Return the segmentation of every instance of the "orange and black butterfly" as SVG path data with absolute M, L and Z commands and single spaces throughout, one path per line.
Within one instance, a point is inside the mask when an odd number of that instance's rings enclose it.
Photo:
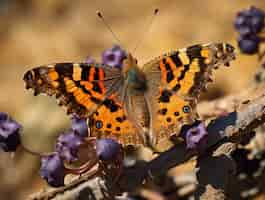
M 91 136 L 95 136 L 99 138 L 112 138 L 118 141 L 124 145 L 137 145 L 141 144 L 155 146 L 164 138 L 168 138 L 172 135 L 178 135 L 182 125 L 191 123 L 195 120 L 197 115 L 196 108 L 197 101 L 202 89 L 206 87 L 213 69 L 222 64 L 228 65 L 231 60 L 235 58 L 234 48 L 230 45 L 225 43 L 208 43 L 210 44 L 195 45 L 182 49 L 170 52 L 154 59 L 142 66 L 138 66 L 137 61 L 130 53 L 126 53 L 126 58 L 123 60 L 121 68 L 113 67 L 97 63 L 90 64 L 86 63 L 60 63 L 37 67 L 25 73 L 24 80 L 26 84 L 26 88 L 33 88 L 34 94 L 45 93 L 49 95 L 55 95 L 59 100 L 59 105 L 67 106 L 67 113 L 75 113 L 83 117 L 89 117 L 89 123 Z

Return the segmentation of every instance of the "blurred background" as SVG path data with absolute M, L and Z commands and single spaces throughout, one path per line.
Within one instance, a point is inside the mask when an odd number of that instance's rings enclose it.
M 252 5 L 265 9 L 265 1 L 259 0 L 206 0 L 202 1 L 194 0 L 187 1 L 171 0 L 164 1 L 160 0 L 131 1 L 127 0 L 77 0 L 73 1 L 67 0 L 0 0 L 0 111 L 7 112 L 23 125 L 23 142 L 25 146 L 36 151 L 51 151 L 54 144 L 54 138 L 69 126 L 69 119 L 63 109 L 59 108 L 54 99 L 43 96 L 33 97 L 32 92 L 25 90 L 22 78 L 24 73 L 31 68 L 39 65 L 58 62 L 75 61 L 84 61 L 88 55 L 99 61 L 101 60 L 101 53 L 104 49 L 109 48 L 116 42 L 110 33 L 96 15 L 96 11 L 100 10 L 114 31 L 122 42 L 122 47 L 129 51 L 133 49 L 137 42 L 142 39 L 147 31 L 146 26 L 147 21 L 151 16 L 155 8 L 159 8 L 160 12 L 147 36 L 134 55 L 141 65 L 154 57 L 166 52 L 198 43 L 217 42 L 224 41 L 236 45 L 236 39 L 237 35 L 233 27 L 233 21 L 237 12 Z M 12 160 L 8 154 L 0 154 L 0 199 L 26 199 L 27 195 L 47 185 L 39 176 L 39 159 L 19 151 Z M 249 85 L 257 67 L 256 56 L 238 56 L 237 61 L 233 62 L 231 67 L 218 70 L 214 77 L 214 83 L 210 85 L 208 92 L 202 96 L 202 99 L 213 99 L 225 95 L 242 91 Z

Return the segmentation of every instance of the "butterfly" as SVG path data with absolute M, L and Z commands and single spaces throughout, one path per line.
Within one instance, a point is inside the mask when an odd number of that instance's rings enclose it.
M 82 117 L 89 118 L 90 136 L 94 136 L 98 138 L 112 138 L 119 142 L 125 146 L 130 145 L 139 146 L 137 145 L 155 146 L 164 139 L 174 135 L 179 136 L 181 127 L 185 124 L 191 124 L 198 116 L 196 109 L 197 101 L 201 91 L 205 89 L 207 84 L 211 79 L 212 70 L 223 64 L 229 66 L 229 62 L 235 58 L 234 47 L 226 43 L 210 43 L 195 45 L 186 48 L 170 52 L 155 58 L 141 67 L 137 65 L 137 61 L 130 53 L 126 53 L 126 58 L 123 60 L 121 69 L 98 63 L 61 63 L 51 64 L 34 68 L 26 72 L 23 78 L 26 84 L 27 89 L 32 88 L 35 96 L 43 92 L 49 95 L 55 95 L 59 101 L 59 105 L 66 106 L 68 114 L 75 113 Z

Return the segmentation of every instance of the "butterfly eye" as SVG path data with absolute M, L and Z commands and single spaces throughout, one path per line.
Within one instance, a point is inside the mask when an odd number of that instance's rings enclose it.
M 185 105 L 184 107 L 183 105 L 183 112 L 185 113 L 189 113 L 190 111 L 191 110 L 189 106 Z

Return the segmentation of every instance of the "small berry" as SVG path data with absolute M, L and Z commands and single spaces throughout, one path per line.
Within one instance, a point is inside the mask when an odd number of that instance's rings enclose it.
M 6 152 L 14 152 L 21 142 L 20 134 L 19 132 L 22 126 L 8 116 L 6 113 L 0 113 L 0 148 L 1 148 Z
M 186 125 L 182 128 L 181 133 L 186 142 L 186 145 L 187 149 L 196 150 L 201 151 L 202 149 L 203 151 L 206 146 L 207 139 L 208 133 L 205 126 L 203 122 L 199 121 L 197 121 L 191 125 Z
M 116 45 L 110 49 L 105 50 L 102 55 L 102 60 L 103 64 L 113 67 L 121 68 L 122 66 L 122 62 L 126 57 L 126 52 L 118 46 Z
M 41 159 L 41 163 L 40 174 L 43 179 L 45 179 L 50 186 L 57 187 L 64 186 L 64 181 L 65 173 L 63 161 L 61 159 L 58 153 L 54 153 L 52 154 L 47 156 L 43 156 Z
M 248 9 L 241 11 L 238 13 L 234 23 L 234 26 L 241 36 L 251 35 L 260 33 L 264 27 L 264 24 L 265 12 L 262 10 L 252 6 Z
M 247 37 L 239 37 L 238 40 L 238 45 L 242 53 L 249 54 L 253 54 L 257 53 L 259 49 L 260 39 L 256 36 L 249 36 Z
M 98 158 L 104 161 L 110 161 L 116 158 L 118 154 L 119 154 L 121 149 L 121 145 L 114 140 L 113 139 L 105 138 L 106 139 L 101 139 L 97 140 L 96 145 L 96 150 Z
M 66 132 L 60 135 L 57 140 L 56 147 L 56 152 L 58 152 L 60 156 L 60 157 L 69 162 L 72 162 L 77 160 L 78 158 L 78 151 L 80 146 L 83 142 L 83 138 L 70 129 Z
M 80 118 L 79 116 L 75 115 L 73 115 L 72 120 L 72 124 L 71 128 L 80 136 L 83 137 L 87 137 L 88 135 L 88 130 L 87 119 L 85 118 Z

